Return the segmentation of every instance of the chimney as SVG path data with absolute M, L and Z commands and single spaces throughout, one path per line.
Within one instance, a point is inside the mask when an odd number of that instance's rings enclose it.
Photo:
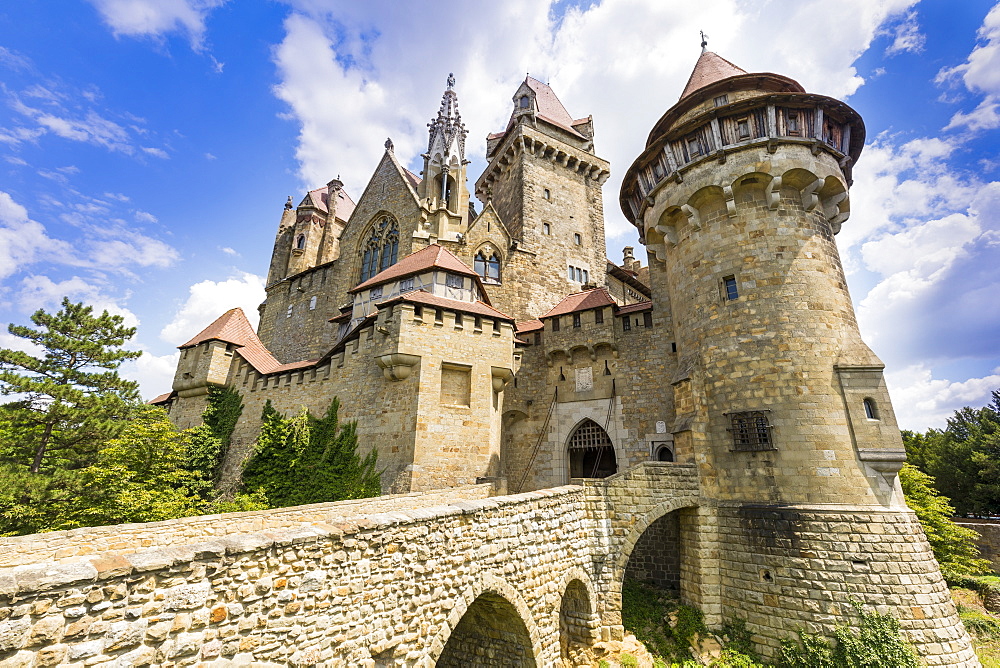
M 633 272 L 637 271 L 639 263 L 634 259 L 634 248 L 630 246 L 626 246 L 623 250 L 623 262 L 622 267 L 627 271 Z

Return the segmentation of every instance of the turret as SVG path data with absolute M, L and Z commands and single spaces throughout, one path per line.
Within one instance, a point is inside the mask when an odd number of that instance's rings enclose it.
M 905 457 L 882 372 L 882 363 L 861 340 L 834 237 L 848 217 L 851 168 L 864 143 L 864 125 L 856 112 L 835 99 L 808 93 L 794 80 L 772 73 L 750 74 L 712 52 L 702 53 L 681 98 L 654 126 L 645 149 L 624 177 L 620 204 L 649 249 L 654 297 L 669 301 L 681 371 L 672 380 L 678 413 L 674 430 L 678 450 L 692 452 L 703 468 L 704 480 L 721 499 L 782 503 L 847 503 L 898 507 L 902 502 L 895 476 Z
M 423 179 L 418 187 L 423 206 L 428 212 L 428 222 L 433 234 L 439 238 L 450 241 L 467 231 L 469 220 L 469 194 L 466 182 L 466 166 L 470 163 L 465 157 L 465 141 L 468 133 L 459 112 L 454 75 L 450 73 L 437 116 L 428 125 L 429 131 L 428 150 L 422 156 L 424 160 Z

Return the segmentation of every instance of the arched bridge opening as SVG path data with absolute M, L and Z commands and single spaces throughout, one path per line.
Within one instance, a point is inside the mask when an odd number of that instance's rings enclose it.
M 499 594 L 492 592 L 484 592 L 471 604 L 451 634 L 436 664 L 437 668 L 536 668 L 536 662 L 530 636 L 527 627 L 514 606 Z

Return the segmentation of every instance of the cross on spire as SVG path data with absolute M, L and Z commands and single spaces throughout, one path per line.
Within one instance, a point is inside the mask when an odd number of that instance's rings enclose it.
M 702 52 L 706 51 L 708 41 L 708 37 L 703 31 L 699 31 L 701 38 L 701 44 Z

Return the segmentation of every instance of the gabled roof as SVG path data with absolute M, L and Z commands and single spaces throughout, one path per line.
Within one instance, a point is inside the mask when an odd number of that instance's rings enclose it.
M 622 306 L 617 310 L 618 316 L 635 312 L 639 312 L 652 309 L 652 301 L 643 301 L 632 304 Z
M 299 206 L 312 206 L 325 213 L 329 212 L 328 201 L 328 189 L 325 187 L 310 190 L 303 199 Z M 337 196 L 337 218 L 346 221 L 354 210 L 356 206 L 354 201 L 349 196 L 344 189 L 339 189 Z
M 412 187 L 416 189 L 422 181 L 420 177 L 404 167 L 403 170 L 404 174 Z
M 518 334 L 523 334 L 541 330 L 544 328 L 544 324 L 538 319 L 533 319 L 515 323 L 515 329 Z
M 746 71 L 711 51 L 704 51 L 700 56 L 679 99 L 683 99 L 699 89 L 716 82 L 735 76 L 747 74 Z
M 436 268 L 443 269 L 452 273 L 473 277 L 478 280 L 478 275 L 453 254 L 438 244 L 432 244 L 412 254 L 360 284 L 349 290 L 352 294 L 371 287 Z
M 450 299 L 431 294 L 423 290 L 407 292 L 377 304 L 378 309 L 400 302 L 407 302 L 442 308 L 514 322 L 512 317 L 493 308 L 489 305 L 481 301 L 471 302 Z
M 574 120 L 550 86 L 527 75 L 522 85 L 529 87 L 534 92 L 537 117 L 570 133 L 584 140 L 585 138 L 574 126 L 588 121 L 590 119 L 578 119 Z M 507 131 L 512 127 L 518 110 L 514 109 L 508 122 Z M 492 138 L 502 136 L 505 132 L 489 136 Z
M 182 350 L 210 340 L 217 340 L 237 346 L 236 352 L 261 374 L 267 374 L 311 366 L 317 360 L 307 360 L 282 365 L 267 349 L 257 336 L 241 308 L 233 308 L 218 318 L 189 341 L 178 347 Z
M 601 287 L 567 296 L 541 317 L 541 319 L 553 317 L 586 310 L 608 306 L 616 306 L 616 302 L 611 297 L 606 288 Z

